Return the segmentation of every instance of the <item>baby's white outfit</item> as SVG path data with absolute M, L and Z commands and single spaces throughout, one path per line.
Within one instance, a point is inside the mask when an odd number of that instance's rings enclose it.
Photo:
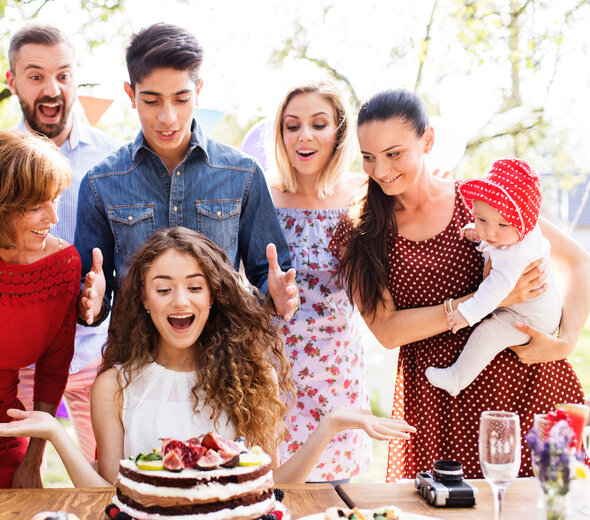
M 154 448 L 161 447 L 161 438 L 173 438 L 179 440 L 186 440 L 214 430 L 227 439 L 235 439 L 235 433 L 224 411 L 220 416 L 217 426 L 210 417 L 212 410 L 209 406 L 201 406 L 196 414 L 193 409 L 194 399 L 191 390 L 195 383 L 195 372 L 179 372 L 167 369 L 153 361 L 139 371 L 133 372 L 132 381 L 123 391 L 123 400 L 122 421 L 124 429 L 124 458 L 133 457 L 140 453 L 150 453 Z
M 479 286 L 473 297 L 458 305 L 458 310 L 472 326 L 483 320 L 473 331 L 459 357 L 451 366 L 444 368 L 428 367 L 425 375 L 433 385 L 443 389 L 455 396 L 472 382 L 498 353 L 510 346 L 524 344 L 530 341 L 530 336 L 513 327 L 515 322 L 523 322 L 540 331 L 552 334 L 556 331 L 561 319 L 561 300 L 555 283 L 550 271 L 550 246 L 537 224 L 522 240 L 512 245 L 496 247 L 482 240 L 477 248 L 484 256 L 484 265 L 491 259 L 491 271 Z M 506 307 L 498 307 L 503 299 L 511 292 L 527 265 L 539 258 L 543 258 L 548 287 L 545 293 L 531 300 Z

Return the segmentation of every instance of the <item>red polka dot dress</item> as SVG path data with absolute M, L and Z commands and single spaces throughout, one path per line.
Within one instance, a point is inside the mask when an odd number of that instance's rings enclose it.
M 485 410 L 507 410 L 519 413 L 522 433 L 522 459 L 520 476 L 532 476 L 529 451 L 523 437 L 531 427 L 534 414 L 551 411 L 558 402 L 583 402 L 582 388 L 569 362 L 565 360 L 528 366 L 521 363 L 512 351 L 506 350 L 498 355 L 471 384 L 454 398 L 445 391 L 432 386 L 424 375 L 428 366 L 446 367 L 456 360 L 472 330 L 465 327 L 454 335 L 450 331 L 400 347 L 392 417 L 403 419 L 418 429 L 409 441 L 393 440 L 389 445 L 386 481 L 390 482 L 403 478 L 414 478 L 417 472 L 431 469 L 435 460 L 450 459 L 461 461 L 467 478 L 482 478 L 478 457 L 478 430 L 480 413 Z M 443 232 L 425 241 L 414 242 L 398 236 L 390 250 L 389 289 L 398 310 L 438 305 L 448 298 L 457 298 L 476 290 L 482 278 L 482 258 L 473 245 L 459 237 L 460 229 L 473 219 L 464 203 L 455 184 L 455 211 L 451 221 Z M 341 221 L 332 243 L 346 245 L 350 235 L 350 221 Z

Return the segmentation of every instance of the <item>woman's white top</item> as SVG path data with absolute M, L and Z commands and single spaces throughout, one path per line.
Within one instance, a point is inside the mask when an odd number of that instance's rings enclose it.
M 224 411 L 220 416 L 217 429 L 211 417 L 212 407 L 200 405 L 198 414 L 193 411 L 194 399 L 191 390 L 195 383 L 195 372 L 179 372 L 168 369 L 154 362 L 144 367 L 139 374 L 134 374 L 132 380 L 123 392 L 123 402 L 122 419 L 124 430 L 124 458 L 134 457 L 139 453 L 150 453 L 154 448 L 161 447 L 161 438 L 173 438 L 179 440 L 186 440 L 214 430 L 226 438 L 235 440 L 235 433 Z

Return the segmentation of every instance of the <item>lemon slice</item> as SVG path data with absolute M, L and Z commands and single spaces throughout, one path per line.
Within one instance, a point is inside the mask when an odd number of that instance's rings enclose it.
M 239 466 L 254 466 L 262 464 L 262 459 L 259 454 L 247 453 L 242 453 L 239 457 Z
M 136 462 L 138 469 L 152 471 L 160 471 L 164 469 L 163 460 L 140 460 Z

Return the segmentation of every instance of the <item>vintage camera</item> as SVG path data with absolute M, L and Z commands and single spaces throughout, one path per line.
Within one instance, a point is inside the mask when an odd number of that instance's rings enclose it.
M 440 507 L 442 506 L 453 507 L 467 507 L 476 505 L 478 494 L 478 489 L 463 480 L 463 473 L 462 464 L 459 462 L 447 460 L 434 461 L 434 467 L 433 472 L 421 472 L 417 473 L 414 484 L 416 488 L 429 504 Z

